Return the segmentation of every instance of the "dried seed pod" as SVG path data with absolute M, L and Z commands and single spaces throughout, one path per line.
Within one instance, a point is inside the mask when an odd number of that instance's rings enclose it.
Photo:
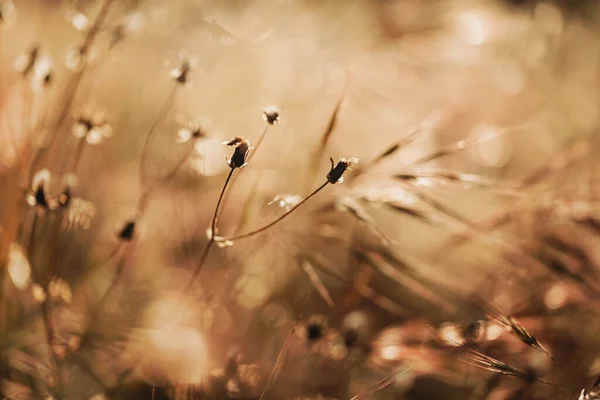
M 223 142 L 223 144 L 234 147 L 234 151 L 230 159 L 226 159 L 228 165 L 232 168 L 242 168 L 246 166 L 248 157 L 251 150 L 250 143 L 245 137 L 238 135 L 231 140 L 227 142 Z
M 351 170 L 354 164 L 358 163 L 358 158 L 351 157 L 348 161 L 344 158 L 340 158 L 336 166 L 332 158 L 330 158 L 331 166 L 331 170 L 327 175 L 327 179 L 329 183 L 334 184 L 343 182 L 343 175 L 346 170 Z
M 135 220 L 131 220 L 126 222 L 118 233 L 117 237 L 118 235 L 119 240 L 126 241 L 131 241 L 134 239 L 136 231 L 136 222 Z
M 263 109 L 263 118 L 267 123 L 271 125 L 275 125 L 279 123 L 280 121 L 280 111 L 277 106 L 273 105 L 269 105 Z

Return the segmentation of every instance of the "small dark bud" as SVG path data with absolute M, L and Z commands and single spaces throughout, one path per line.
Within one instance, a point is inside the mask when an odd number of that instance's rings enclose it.
M 191 69 L 191 65 L 189 60 L 187 57 L 183 57 L 179 68 L 172 70 L 171 75 L 176 82 L 183 85 L 187 83 L 189 78 L 189 74 Z
M 26 200 L 29 205 L 37 207 L 39 211 L 53 209 L 53 203 L 49 193 L 50 172 L 46 169 L 44 169 L 36 173 L 33 179 L 30 191 L 27 195 Z
M 280 121 L 280 112 L 277 106 L 272 105 L 265 107 L 263 110 L 263 119 L 268 123 L 271 125 L 275 125 L 279 123 Z
M 245 137 L 241 136 L 235 136 L 231 141 L 222 143 L 230 146 L 234 146 L 235 148 L 231 158 L 227 160 L 228 165 L 232 168 L 244 168 L 247 164 L 247 159 L 252 148 L 249 141 Z
M 45 192 L 44 187 L 41 183 L 37 188 L 34 194 L 35 200 L 36 205 L 43 208 L 49 208 L 49 204 L 47 200 L 47 196 Z
M 327 321 L 323 316 L 319 315 L 315 315 L 307 322 L 306 327 L 306 339 L 311 342 L 317 341 L 321 339 L 325 336 L 327 329 Z
M 134 237 L 135 233 L 135 228 L 136 222 L 134 221 L 128 221 L 123 227 L 119 233 L 118 232 L 118 237 L 120 240 L 127 241 L 132 241 Z
M 50 84 L 51 84 L 53 77 L 52 73 L 50 72 L 48 72 L 43 78 L 43 84 L 46 86 Z
M 330 158 L 331 164 L 331 169 L 327 176 L 328 182 L 334 184 L 343 182 L 343 175 L 346 170 L 351 170 L 354 164 L 358 163 L 358 159 L 353 157 L 348 160 L 344 158 L 340 158 L 337 164 L 334 167 L 334 162 L 332 158 Z

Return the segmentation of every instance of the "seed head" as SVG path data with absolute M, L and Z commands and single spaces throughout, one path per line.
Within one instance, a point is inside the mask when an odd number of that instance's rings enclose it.
M 228 165 L 232 168 L 242 168 L 246 166 L 248 157 L 251 150 L 250 143 L 245 137 L 237 135 L 230 141 L 222 143 L 231 146 L 235 146 L 234 151 L 230 159 L 226 158 Z
M 267 123 L 271 125 L 275 125 L 279 123 L 280 121 L 280 111 L 277 106 L 273 105 L 268 105 L 270 106 L 266 106 L 263 110 L 263 118 Z
M 180 67 L 176 68 L 171 71 L 171 77 L 179 84 L 183 85 L 187 83 L 189 79 L 189 75 L 192 67 L 189 57 L 185 54 L 183 52 L 180 56 L 181 60 Z
M 134 220 L 130 220 L 125 223 L 121 229 L 118 234 L 118 238 L 123 241 L 131 241 L 134 239 L 135 233 L 136 222 Z
M 346 170 L 351 170 L 354 164 L 358 163 L 358 159 L 353 157 L 348 160 L 344 158 L 340 158 L 337 164 L 334 167 L 334 162 L 332 158 L 330 158 L 331 164 L 331 169 L 327 176 L 328 182 L 334 184 L 343 182 L 343 175 Z
M 187 143 L 191 141 L 195 142 L 200 140 L 206 137 L 206 133 L 202 127 L 198 125 L 189 125 L 184 128 L 179 129 L 177 133 L 177 142 L 182 143 Z
M 53 64 L 51 59 L 47 57 L 41 57 L 35 64 L 33 70 L 32 82 L 32 86 L 34 90 L 38 90 L 42 89 L 46 87 L 51 83 L 52 79 L 52 70 Z
M 112 127 L 105 121 L 102 113 L 97 113 L 92 116 L 89 112 L 85 112 L 75 117 L 72 129 L 72 134 L 79 139 L 84 139 L 91 145 L 97 144 L 101 143 L 104 139 L 112 136 Z
M 35 174 L 32 181 L 32 185 L 26 199 L 28 204 L 37 208 L 41 213 L 45 210 L 49 210 L 53 208 L 53 200 L 49 194 L 50 174 L 49 170 L 45 169 Z
M 323 315 L 313 315 L 306 324 L 305 329 L 305 338 L 310 342 L 315 342 L 321 339 L 325 336 L 327 329 L 327 321 Z

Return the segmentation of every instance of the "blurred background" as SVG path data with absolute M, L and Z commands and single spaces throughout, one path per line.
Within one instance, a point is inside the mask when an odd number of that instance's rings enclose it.
M 0 0 L 0 260 L 1 272 L 0 344 L 2 396 L 8 399 L 290 399 L 294 398 L 375 399 L 595 399 L 600 365 L 598 298 L 600 291 L 600 222 L 597 185 L 600 76 L 600 6 L 595 1 L 575 0 L 197 0 Z M 254 146 L 244 168 L 232 171 L 226 161 L 239 149 L 223 145 L 240 134 Z M 328 180 L 328 172 L 342 158 L 359 160 L 344 173 L 344 182 L 330 183 L 296 209 L 295 205 Z M 290 210 L 289 216 L 260 233 L 237 240 L 214 240 L 257 230 Z

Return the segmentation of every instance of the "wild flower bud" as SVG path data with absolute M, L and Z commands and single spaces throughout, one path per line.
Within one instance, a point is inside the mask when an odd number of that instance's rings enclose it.
M 269 105 L 263 109 L 263 119 L 268 123 L 271 125 L 275 125 L 279 123 L 280 121 L 280 111 L 277 106 L 273 105 Z
M 178 83 L 182 85 L 186 84 L 188 82 L 190 70 L 191 70 L 191 65 L 190 61 L 188 57 L 182 54 L 181 59 L 181 63 L 179 67 L 172 70 L 171 73 L 171 77 Z
M 134 220 L 130 220 L 125 223 L 121 229 L 118 234 L 118 238 L 123 241 L 131 241 L 134 239 L 135 233 L 136 222 Z
M 50 58 L 46 57 L 41 57 L 38 61 L 34 66 L 33 70 L 32 83 L 32 87 L 34 90 L 38 90 L 42 89 L 50 84 L 52 79 L 52 62 Z
M 332 158 L 330 158 L 331 164 L 331 169 L 327 176 L 328 182 L 334 184 L 343 182 L 343 175 L 346 170 L 351 170 L 354 164 L 358 163 L 358 159 L 353 157 L 348 160 L 344 158 L 340 158 L 337 164 L 334 167 L 334 162 Z
M 45 169 L 38 172 L 33 178 L 32 185 L 30 191 L 27 196 L 26 200 L 29 205 L 37 207 L 39 211 L 48 210 L 52 208 L 52 202 L 49 193 L 50 172 L 46 169 Z
M 310 342 L 315 342 L 319 340 L 325 336 L 328 326 L 326 318 L 322 315 L 313 315 L 306 324 L 305 329 L 306 335 L 306 339 Z
M 205 131 L 198 125 L 194 126 L 190 126 L 192 125 L 180 129 L 177 133 L 177 143 L 187 143 L 191 141 L 194 142 L 202 139 L 206 137 Z
M 247 159 L 252 148 L 249 141 L 245 137 L 237 135 L 230 141 L 222 143 L 227 145 L 235 147 L 234 151 L 230 159 L 226 159 L 228 165 L 232 168 L 244 168 L 247 164 Z
M 106 138 L 110 137 L 112 134 L 112 128 L 108 123 L 104 121 L 102 113 L 98 113 L 92 116 L 87 112 L 76 117 L 72 129 L 72 134 L 79 139 L 85 138 L 90 145 L 99 144 Z

